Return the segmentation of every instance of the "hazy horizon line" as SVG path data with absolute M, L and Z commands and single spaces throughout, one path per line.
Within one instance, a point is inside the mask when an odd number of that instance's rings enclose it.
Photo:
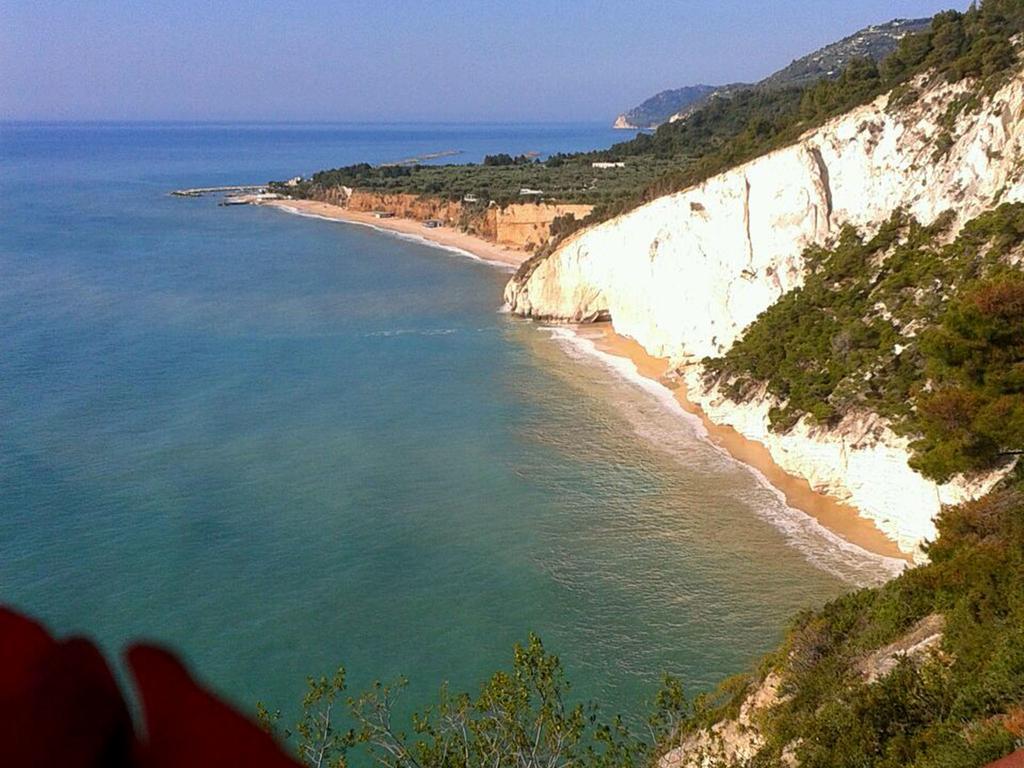
M 305 125 L 364 125 L 368 126 L 433 125 L 478 125 L 482 126 L 503 125 L 605 125 L 612 131 L 611 121 L 602 119 L 558 120 L 535 119 L 481 120 L 471 119 L 461 120 L 394 119 L 370 120 L 314 119 L 290 120 L 238 119 L 233 118 L 217 119 L 92 119 L 0 118 L 0 125 L 210 125 L 280 125 L 284 126 Z

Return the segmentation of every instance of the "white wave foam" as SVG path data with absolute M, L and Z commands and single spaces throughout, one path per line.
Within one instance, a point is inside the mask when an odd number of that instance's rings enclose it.
M 632 361 L 627 358 L 610 354 L 599 349 L 593 341 L 577 333 L 573 328 L 565 326 L 540 326 L 540 330 L 548 332 L 565 347 L 578 353 L 575 357 L 592 357 L 602 362 L 606 367 L 610 368 L 626 380 L 650 394 L 665 408 L 686 422 L 697 436 L 706 437 L 708 432 L 699 417 L 686 411 L 675 397 L 671 390 L 658 382 L 641 374 Z
M 642 374 L 631 360 L 599 350 L 594 342 L 568 326 L 540 326 L 538 330 L 547 331 L 556 342 L 575 359 L 589 358 L 598 361 L 625 381 L 649 394 L 669 413 L 678 419 L 693 435 L 712 448 L 719 458 L 750 473 L 762 489 L 770 493 L 774 504 L 754 506 L 755 511 L 783 534 L 789 544 L 797 549 L 812 564 L 850 583 L 860 586 L 877 583 L 899 574 L 908 564 L 902 560 L 872 553 L 837 535 L 806 513 L 789 505 L 784 496 L 758 469 L 734 458 L 721 446 L 711 439 L 701 419 L 683 408 L 670 389 Z M 639 435 L 682 454 L 682 446 L 665 431 L 651 430 L 649 424 L 643 429 L 637 429 Z
M 480 262 L 513 274 L 516 270 L 515 266 L 498 260 L 488 259 L 456 246 L 442 244 L 422 236 L 398 231 L 378 226 L 368 222 L 340 219 L 302 211 L 291 206 L 283 205 L 277 205 L 272 207 L 298 216 L 326 221 L 338 224 L 361 226 L 402 240 L 428 246 Z
M 367 337 L 394 337 L 410 335 L 421 336 L 438 336 L 449 335 L 459 333 L 461 329 L 453 328 L 446 328 L 444 329 L 394 329 L 369 332 L 363 335 Z

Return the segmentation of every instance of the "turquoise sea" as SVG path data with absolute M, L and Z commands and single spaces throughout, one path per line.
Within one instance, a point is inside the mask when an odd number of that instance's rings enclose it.
M 595 125 L 7 125 L 0 130 L 0 597 L 60 631 L 93 634 L 112 654 L 133 638 L 151 638 L 180 650 L 203 680 L 246 708 L 260 699 L 288 710 L 301 696 L 304 677 L 347 665 L 354 687 L 404 674 L 412 680 L 405 706 L 424 705 L 443 680 L 469 689 L 508 660 L 512 644 L 535 630 L 565 661 L 577 694 L 627 714 L 639 713 L 664 670 L 680 675 L 694 692 L 747 667 L 779 640 L 789 616 L 879 575 L 880 563 L 831 539 L 746 469 L 719 454 L 663 394 L 571 333 L 517 320 L 499 311 L 506 272 L 458 254 L 355 226 L 313 220 L 266 208 L 218 208 L 216 198 L 179 199 L 166 194 L 177 187 L 263 181 L 359 161 L 381 162 L 444 149 L 465 150 L 458 160 L 479 160 L 486 152 L 553 152 L 606 146 L 622 136 Z

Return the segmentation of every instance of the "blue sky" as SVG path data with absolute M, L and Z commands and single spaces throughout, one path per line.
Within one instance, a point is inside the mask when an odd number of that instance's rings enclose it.
M 100 0 L 5 0 L 0 3 L 0 119 L 217 120 L 488 121 L 606 120 L 662 89 L 684 85 L 758 79 L 803 54 L 869 24 L 893 18 L 927 16 L 948 7 L 964 8 L 966 2 L 946 0 L 794 0 L 774 3 L 745 0 L 510 0 L 506 2 L 363 0 L 262 1 L 198 0 L 115 2 Z

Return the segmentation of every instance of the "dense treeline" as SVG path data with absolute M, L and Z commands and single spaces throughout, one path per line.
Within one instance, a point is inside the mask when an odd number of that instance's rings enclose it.
M 485 205 L 492 201 L 502 205 L 536 199 L 534 194 L 523 195 L 522 190 L 539 190 L 545 200 L 563 202 L 567 201 L 600 204 L 620 199 L 655 175 L 669 169 L 672 161 L 654 157 L 641 158 L 625 167 L 596 169 L 591 166 L 591 161 L 580 158 L 567 162 L 559 155 L 542 162 L 522 156 L 515 158 L 489 155 L 486 163 L 458 165 L 373 166 L 361 164 L 320 171 L 294 188 L 278 181 L 270 185 L 276 191 L 295 197 L 315 197 L 320 192 L 341 186 L 380 193 L 402 193 L 456 200 L 474 196 Z
M 527 165 L 538 161 L 526 155 L 512 156 L 506 153 L 500 153 L 495 155 L 486 155 L 483 160 L 483 165 L 488 166 L 500 166 Z
M 773 429 L 786 430 L 803 415 L 830 426 L 851 411 L 872 411 L 890 418 L 898 429 L 914 437 L 912 466 L 941 481 L 957 472 L 987 469 L 1005 460 L 1005 452 L 1024 448 L 1024 280 L 1019 263 L 1024 244 L 1024 204 L 1005 204 L 967 223 L 953 243 L 942 244 L 951 219 L 947 214 L 926 228 L 898 212 L 868 241 L 848 226 L 834 248 L 811 247 L 806 253 L 807 274 L 804 285 L 786 295 L 763 313 L 723 357 L 705 361 L 709 376 L 720 377 L 730 395 L 742 397 L 763 381 L 781 404 L 770 412 Z

